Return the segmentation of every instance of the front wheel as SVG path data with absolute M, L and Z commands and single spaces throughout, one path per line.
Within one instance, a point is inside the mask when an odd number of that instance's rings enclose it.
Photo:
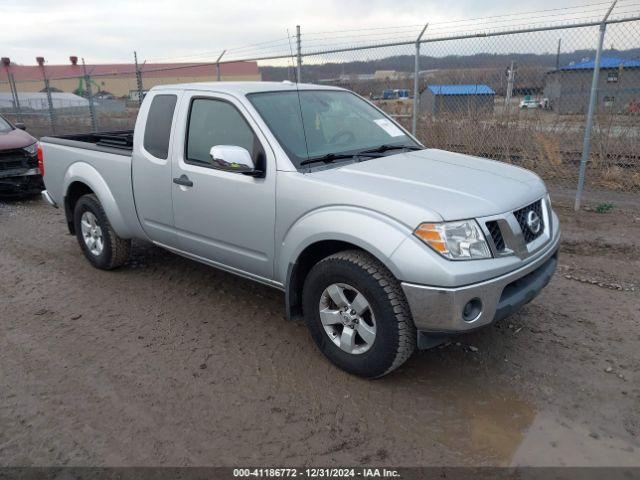
M 106 215 L 97 197 L 93 193 L 82 196 L 77 202 L 74 211 L 74 226 L 78 242 L 85 256 L 94 267 L 107 270 L 113 269 L 122 265 L 128 260 L 132 241 L 118 237 L 108 220 Z
M 333 363 L 347 372 L 367 378 L 381 377 L 396 369 L 410 357 L 416 347 L 416 332 L 407 302 L 398 281 L 378 260 L 363 251 L 351 250 L 334 254 L 322 260 L 313 267 L 305 281 L 303 292 L 303 305 L 305 319 L 313 339 L 324 355 Z

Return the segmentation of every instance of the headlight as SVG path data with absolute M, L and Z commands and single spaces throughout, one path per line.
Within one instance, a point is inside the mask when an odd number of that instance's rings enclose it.
M 483 233 L 479 226 L 475 220 L 464 220 L 460 221 L 440 223 L 423 223 L 416 228 L 414 234 L 429 246 L 446 258 L 453 260 L 462 260 L 491 258 L 491 253 Z
M 35 143 L 26 147 L 23 147 L 23 150 L 27 152 L 30 155 L 36 155 L 37 151 L 37 143 Z

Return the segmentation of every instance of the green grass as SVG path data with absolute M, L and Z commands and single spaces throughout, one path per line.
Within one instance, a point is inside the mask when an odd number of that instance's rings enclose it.
M 614 205 L 610 203 L 601 203 L 597 205 L 595 209 L 596 213 L 604 214 L 612 212 L 614 208 Z

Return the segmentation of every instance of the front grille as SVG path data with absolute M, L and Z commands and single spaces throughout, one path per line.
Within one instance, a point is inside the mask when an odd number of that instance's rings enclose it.
M 543 233 L 545 228 L 542 210 L 542 201 L 539 200 L 523 208 L 513 212 L 516 219 L 522 231 L 526 243 L 529 243 L 539 237 Z M 537 216 L 539 228 L 535 230 L 536 223 L 530 224 L 529 220 L 531 216 L 531 212 L 535 213 L 534 218 Z
M 495 247 L 496 251 L 501 252 L 505 250 L 505 243 L 499 225 L 497 221 L 490 221 L 486 222 L 486 226 L 489 231 Z
M 0 171 L 4 171 L 23 168 L 25 169 L 37 167 L 37 157 L 29 155 L 22 149 L 13 149 L 15 150 L 4 151 L 0 152 Z
M 12 170 L 13 169 L 21 168 L 25 166 L 23 162 L 21 161 L 0 161 L 0 171 Z

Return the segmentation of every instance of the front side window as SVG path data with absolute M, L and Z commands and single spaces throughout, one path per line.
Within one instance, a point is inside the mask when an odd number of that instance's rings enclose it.
M 617 71 L 609 71 L 607 75 L 607 83 L 618 83 L 619 77 L 619 72 Z
M 239 111 L 231 104 L 222 100 L 197 98 L 192 101 L 189 117 L 187 137 L 186 156 L 187 162 L 205 166 L 213 166 L 210 151 L 212 147 L 220 145 L 227 145 L 243 147 L 249 152 L 257 164 L 262 156 L 262 149 L 258 140 L 253 131 Z
M 329 155 L 353 153 L 386 145 L 407 146 L 414 149 L 418 145 L 395 124 L 374 107 L 354 94 L 346 91 L 316 90 L 265 92 L 249 94 L 248 98 L 274 134 L 296 167 L 300 167 L 302 162 Z
M 177 96 L 172 94 L 163 94 L 154 96 L 149 110 L 145 129 L 143 145 L 145 150 L 155 157 L 161 159 L 166 160 L 168 156 L 171 129 Z

